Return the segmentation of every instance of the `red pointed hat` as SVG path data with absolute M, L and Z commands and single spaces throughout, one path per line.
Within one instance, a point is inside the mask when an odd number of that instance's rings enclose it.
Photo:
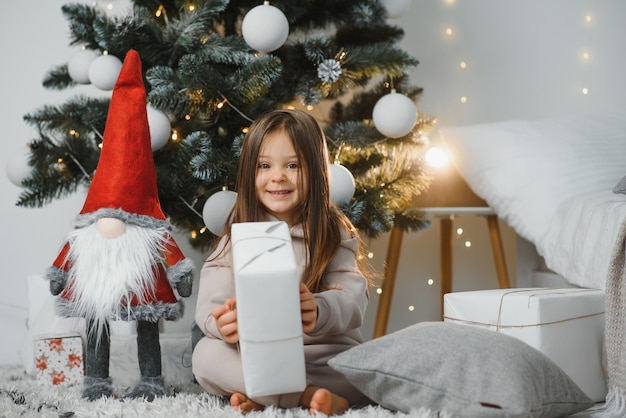
M 141 61 L 138 53 L 131 49 L 127 54 L 113 90 L 106 123 L 100 158 L 82 210 L 81 215 L 94 212 L 104 208 L 119 210 L 132 214 L 142 215 L 162 220 L 166 220 L 159 202 L 154 162 L 152 153 L 147 115 L 145 87 L 143 83 Z

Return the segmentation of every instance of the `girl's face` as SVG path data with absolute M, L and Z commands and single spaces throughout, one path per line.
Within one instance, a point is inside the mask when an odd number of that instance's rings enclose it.
M 300 221 L 300 215 L 297 209 L 300 202 L 304 197 L 299 190 L 306 190 L 305 184 L 300 185 L 301 174 L 302 170 L 291 139 L 284 130 L 278 130 L 270 133 L 265 137 L 261 146 L 257 163 L 255 187 L 257 198 L 262 206 L 272 215 L 292 226 Z

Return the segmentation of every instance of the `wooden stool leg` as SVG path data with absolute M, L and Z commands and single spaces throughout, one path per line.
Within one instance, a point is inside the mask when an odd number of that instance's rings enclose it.
M 510 288 L 510 284 L 508 274 L 501 236 L 497 216 L 495 215 L 487 215 L 488 228 L 490 236 L 495 265 L 498 278 L 499 288 Z
M 443 308 L 444 310 L 443 300 L 444 294 L 452 292 L 452 269 L 453 245 L 452 232 L 453 216 L 444 218 L 440 218 L 440 275 L 441 285 L 440 290 L 441 312 L 443 318 Z
M 390 234 L 384 270 L 384 276 L 381 288 L 382 290 L 378 305 L 373 335 L 373 339 L 386 334 L 390 308 L 394 289 L 399 257 L 402 244 L 403 232 L 399 227 L 393 227 Z

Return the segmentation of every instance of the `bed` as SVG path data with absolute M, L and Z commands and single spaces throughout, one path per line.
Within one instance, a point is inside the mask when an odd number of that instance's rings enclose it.
M 626 383 L 624 372 L 626 363 L 624 325 L 620 320 L 626 309 L 626 278 L 624 264 L 624 245 L 626 230 L 626 112 L 618 111 L 612 113 L 575 115 L 535 120 L 513 120 L 440 129 L 441 138 L 451 154 L 457 170 L 476 194 L 485 200 L 501 219 L 505 220 L 519 235 L 533 244 L 549 269 L 561 276 L 572 286 L 604 290 L 606 298 L 605 342 L 608 352 L 606 359 L 609 388 L 606 410 L 607 416 L 626 416 L 624 403 Z

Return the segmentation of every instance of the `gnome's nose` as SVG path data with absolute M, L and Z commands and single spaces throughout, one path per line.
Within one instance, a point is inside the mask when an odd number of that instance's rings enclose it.
M 96 223 L 96 228 L 101 235 L 105 238 L 112 239 L 118 237 L 124 233 L 126 228 L 126 224 L 122 220 L 115 218 L 99 218 Z

